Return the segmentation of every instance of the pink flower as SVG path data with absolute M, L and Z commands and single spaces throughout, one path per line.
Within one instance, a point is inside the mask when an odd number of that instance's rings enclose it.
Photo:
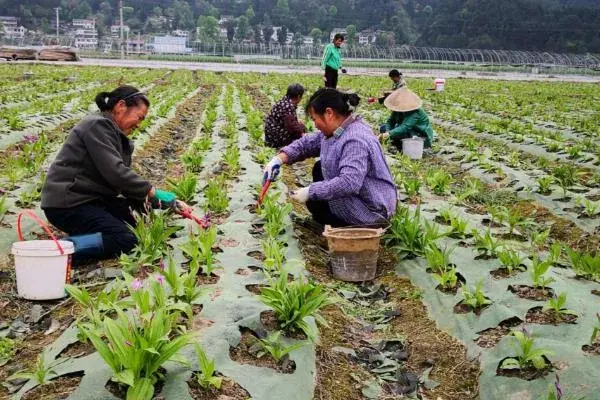
M 163 285 L 165 281 L 165 277 L 162 275 L 157 275 L 156 279 L 160 285 Z
M 161 260 L 159 266 L 160 270 L 163 271 L 166 269 L 166 265 L 164 261 L 165 260 Z
M 144 287 L 144 285 L 143 281 L 138 278 L 136 278 L 132 283 L 132 290 L 135 291 L 136 291 Z

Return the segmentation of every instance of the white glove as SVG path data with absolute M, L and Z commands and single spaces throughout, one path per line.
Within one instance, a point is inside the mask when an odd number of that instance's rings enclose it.
M 263 173 L 263 186 L 267 180 L 274 181 L 277 177 L 280 171 L 280 168 L 283 162 L 277 155 L 268 162 L 264 168 Z
M 295 200 L 302 203 L 306 203 L 308 201 L 309 195 L 309 187 L 311 186 L 306 186 L 308 187 L 301 188 L 295 191 L 290 192 L 290 197 Z

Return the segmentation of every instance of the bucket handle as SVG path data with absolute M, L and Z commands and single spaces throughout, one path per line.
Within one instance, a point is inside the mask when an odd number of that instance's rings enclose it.
M 61 255 L 64 255 L 64 250 L 54 235 L 51 231 L 46 223 L 42 220 L 33 212 L 29 210 L 25 210 L 18 214 L 17 221 L 17 234 L 20 241 L 24 241 L 21 225 L 21 220 L 24 215 L 28 216 L 36 222 L 39 226 L 43 228 L 45 232 L 49 235 L 56 245 Z

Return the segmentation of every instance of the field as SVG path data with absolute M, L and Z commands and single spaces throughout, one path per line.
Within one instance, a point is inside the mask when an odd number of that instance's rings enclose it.
M 0 66 L 0 148 L 0 254 L 0 382 L 0 398 L 45 399 L 294 399 L 343 400 L 409 398 L 455 400 L 555 399 L 557 378 L 565 398 L 600 399 L 600 217 L 600 95 L 596 84 L 462 79 L 450 79 L 444 92 L 429 91 L 432 80 L 407 78 L 410 88 L 421 96 L 438 132 L 433 154 L 419 161 L 409 160 L 384 143 L 401 202 L 382 243 L 376 281 L 363 285 L 345 284 L 329 277 L 326 241 L 312 229 L 304 207 L 287 199 L 287 191 L 310 184 L 312 160 L 287 167 L 261 207 L 256 207 L 264 165 L 275 152 L 262 146 L 263 118 L 291 82 L 302 82 L 311 94 L 321 83 L 319 75 L 234 73 L 160 69 L 13 64 Z M 135 231 L 139 244 L 131 255 L 74 270 L 68 297 L 57 301 L 31 302 L 17 297 L 10 246 L 16 239 L 16 215 L 24 208 L 39 214 L 40 189 L 47 170 L 72 126 L 94 108 L 94 94 L 127 83 L 143 89 L 152 103 L 149 115 L 134 135 L 134 167 L 156 186 L 172 190 L 195 207 L 195 215 L 206 215 L 211 227 L 202 229 L 167 211 L 140 217 Z M 386 77 L 341 76 L 340 86 L 356 91 L 363 99 L 357 111 L 376 130 L 389 114 L 382 106 L 365 102 L 391 85 Z M 32 222 L 24 224 L 27 239 L 45 236 Z

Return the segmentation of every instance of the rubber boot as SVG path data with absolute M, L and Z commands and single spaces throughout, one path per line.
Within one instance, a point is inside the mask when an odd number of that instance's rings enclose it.
M 104 258 L 104 248 L 102 234 L 98 232 L 98 233 L 87 234 L 83 235 L 69 236 L 62 239 L 63 240 L 71 241 L 74 246 L 73 262 L 78 263 L 84 260 L 96 260 Z

